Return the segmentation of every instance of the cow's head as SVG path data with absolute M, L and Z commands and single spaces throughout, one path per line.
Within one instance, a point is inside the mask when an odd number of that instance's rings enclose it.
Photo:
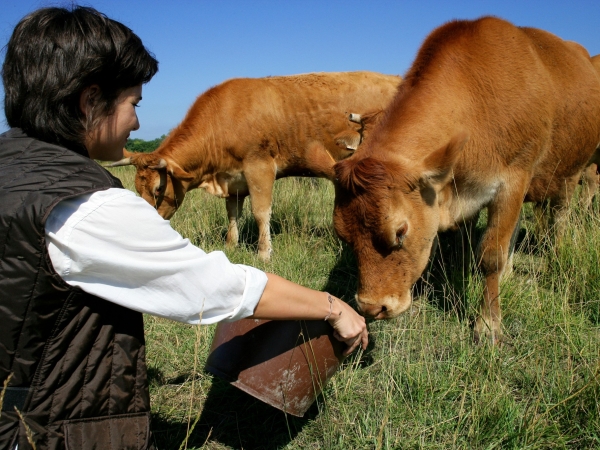
M 139 194 L 154 207 L 163 218 L 170 219 L 181 204 L 192 180 L 193 176 L 169 158 L 153 153 L 132 153 L 124 151 L 125 158 L 109 166 L 132 165 L 136 167 L 135 187 Z
M 359 307 L 363 314 L 377 319 L 392 318 L 408 309 L 412 299 L 411 293 L 412 287 L 426 267 L 433 243 L 440 225 L 440 193 L 452 177 L 452 169 L 466 140 L 466 135 L 461 134 L 420 162 L 379 159 L 373 155 L 347 159 L 336 164 L 336 193 L 334 213 L 334 226 L 339 237 L 351 246 L 357 258 L 359 273 L 359 284 L 356 298 Z

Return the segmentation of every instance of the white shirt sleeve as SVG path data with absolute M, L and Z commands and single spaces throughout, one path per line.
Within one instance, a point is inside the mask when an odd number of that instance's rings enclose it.
M 265 273 L 249 266 L 232 264 L 222 252 L 216 251 L 207 254 L 186 240 L 144 200 L 126 189 L 108 189 L 62 201 L 54 207 L 46 222 L 46 240 L 51 261 L 58 274 L 70 285 L 79 287 L 86 292 L 137 311 L 192 324 L 209 324 L 224 320 L 233 321 L 252 315 L 265 287 L 267 279 Z

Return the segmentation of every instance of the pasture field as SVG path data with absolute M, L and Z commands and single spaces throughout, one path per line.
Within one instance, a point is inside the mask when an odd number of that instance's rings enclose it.
M 502 283 L 503 324 L 509 342 L 500 348 L 472 343 L 471 323 L 476 313 L 483 288 L 477 273 L 461 269 L 451 253 L 438 260 L 411 311 L 391 321 L 369 322 L 370 348 L 348 358 L 303 419 L 288 416 L 203 371 L 215 326 L 193 327 L 149 316 L 145 320 L 154 437 L 159 449 L 554 449 L 600 449 L 600 216 L 597 203 L 593 211 L 583 211 L 573 205 L 566 234 L 559 247 L 550 246 L 548 236 L 535 236 L 532 209 L 525 206 L 511 274 Z M 256 256 L 257 229 L 247 202 L 240 228 L 241 247 L 225 252 L 233 262 L 253 265 L 315 289 L 326 290 L 352 303 L 356 287 L 356 267 L 352 254 L 336 237 L 332 229 L 333 186 L 324 180 L 289 179 L 276 182 L 272 220 L 273 262 L 264 265 Z M 223 250 L 227 224 L 224 201 L 197 190 L 189 192 L 179 212 L 171 220 L 173 227 L 204 251 Z M 133 167 L 110 169 L 133 190 Z

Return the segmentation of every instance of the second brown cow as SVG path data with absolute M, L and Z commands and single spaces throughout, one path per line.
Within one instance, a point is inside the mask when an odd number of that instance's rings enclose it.
M 360 152 L 335 165 L 337 177 L 334 223 L 337 234 L 352 246 L 357 258 L 359 271 L 358 305 L 365 314 L 380 319 L 391 318 L 408 309 L 411 303 L 411 288 L 425 269 L 437 231 L 456 228 L 487 206 L 487 226 L 480 245 L 479 263 L 485 278 L 482 306 L 474 329 L 476 339 L 487 336 L 495 343 L 501 336 L 501 318 L 499 281 L 507 262 L 509 242 L 519 216 L 522 203 L 549 201 L 557 221 L 570 200 L 583 168 L 595 160 L 600 139 L 600 80 L 584 48 L 538 29 L 517 27 L 497 18 L 486 17 L 473 21 L 453 21 L 437 29 L 428 36 L 390 106 L 363 145 Z
M 182 202 L 187 191 L 198 187 L 225 199 L 229 221 L 227 245 L 238 244 L 238 218 L 246 196 L 250 195 L 252 211 L 259 229 L 258 254 L 266 261 L 271 255 L 270 222 L 273 183 L 277 178 L 289 176 L 312 176 L 332 179 L 334 163 L 352 154 L 363 139 L 366 130 L 393 97 L 401 80 L 398 76 L 363 71 L 359 72 L 321 73 L 253 79 L 232 79 L 208 90 L 198 98 L 181 123 L 169 135 L 157 150 L 148 154 L 132 154 L 115 165 L 132 164 L 137 168 L 135 183 L 137 191 L 166 218 L 171 217 Z

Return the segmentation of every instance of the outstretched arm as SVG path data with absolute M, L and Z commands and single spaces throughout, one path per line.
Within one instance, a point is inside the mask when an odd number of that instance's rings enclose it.
M 259 302 L 256 307 L 252 318 L 259 319 L 282 320 L 322 320 L 326 318 L 333 327 L 335 338 L 347 344 L 348 348 L 343 352 L 347 355 L 360 346 L 365 350 L 368 343 L 368 334 L 364 317 L 360 316 L 349 305 L 332 295 L 333 302 L 329 301 L 328 297 L 330 294 L 307 288 L 287 280 L 275 274 L 267 273 L 268 281 Z

